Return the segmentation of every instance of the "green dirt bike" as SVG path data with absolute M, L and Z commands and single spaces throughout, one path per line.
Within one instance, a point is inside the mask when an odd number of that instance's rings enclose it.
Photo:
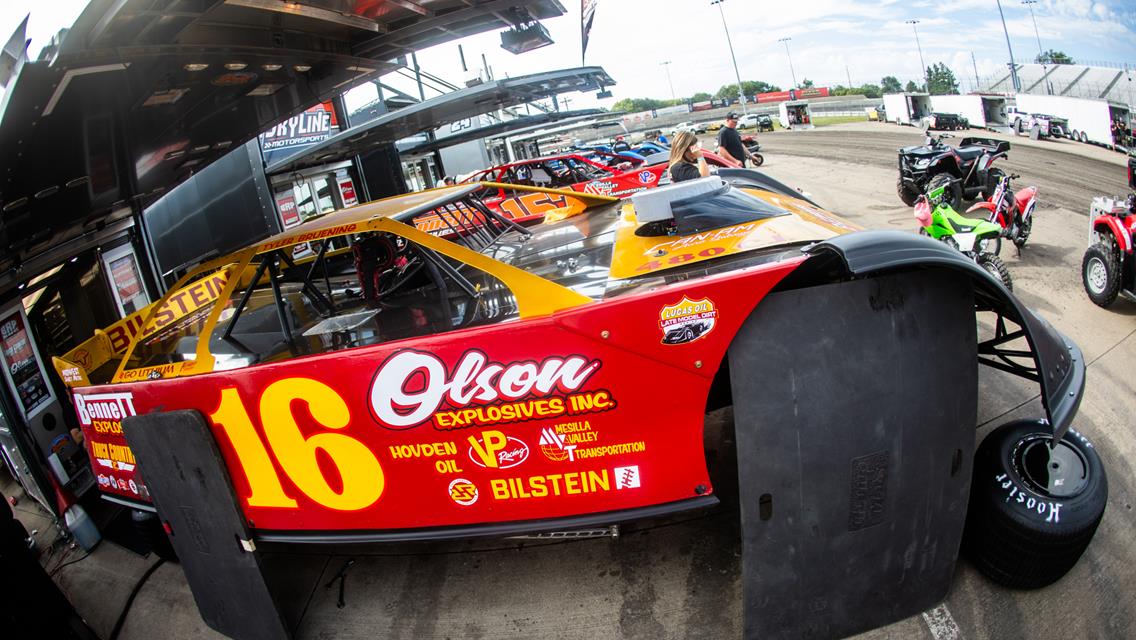
M 965 218 L 952 208 L 945 186 L 939 186 L 918 199 L 913 213 L 920 226 L 920 234 L 929 236 L 953 247 L 974 260 L 980 266 L 1002 282 L 1007 289 L 1012 290 L 1012 282 L 1009 272 L 1002 260 L 996 255 L 1000 247 L 1001 228 L 998 224 L 981 219 Z

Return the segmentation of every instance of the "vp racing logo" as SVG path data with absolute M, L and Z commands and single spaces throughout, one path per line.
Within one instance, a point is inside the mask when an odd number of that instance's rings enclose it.
M 435 354 L 405 350 L 394 354 L 380 365 L 370 386 L 369 401 L 372 416 L 383 427 L 396 430 L 409 429 L 430 421 L 436 428 L 446 430 L 558 417 L 614 409 L 617 403 L 608 390 L 582 390 L 583 386 L 601 368 L 601 362 L 581 356 L 549 356 L 540 361 L 527 360 L 504 363 L 491 361 L 485 353 L 475 350 L 466 351 L 451 368 Z

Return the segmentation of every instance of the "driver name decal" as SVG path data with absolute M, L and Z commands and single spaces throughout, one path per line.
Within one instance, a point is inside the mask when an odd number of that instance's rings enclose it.
M 436 429 L 447 430 L 583 414 L 614 409 L 617 404 L 611 393 L 604 389 L 584 390 L 583 386 L 601 366 L 601 362 L 577 355 L 563 357 L 551 356 L 540 361 L 528 360 L 505 363 L 491 361 L 483 352 L 475 350 L 466 351 L 451 369 L 434 354 L 408 350 L 395 354 L 382 363 L 376 372 L 370 388 L 369 403 L 373 418 L 383 427 L 396 430 L 409 429 L 430 421 Z

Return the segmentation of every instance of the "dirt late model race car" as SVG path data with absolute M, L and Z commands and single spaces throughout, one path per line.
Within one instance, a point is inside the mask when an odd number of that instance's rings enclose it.
M 72 395 L 100 488 L 108 498 L 157 512 L 166 525 L 206 621 L 237 636 L 220 611 L 252 592 L 245 575 L 257 544 L 390 542 L 567 531 L 716 507 L 716 486 L 736 482 L 740 503 L 746 636 L 841 635 L 891 622 L 924 610 L 946 595 L 962 538 L 975 456 L 978 362 L 1038 383 L 1046 415 L 1029 433 L 1043 442 L 1066 442 L 1083 390 L 1085 365 L 1078 349 L 973 262 L 943 244 L 901 232 L 861 231 L 786 186 L 754 171 L 740 169 L 640 193 L 630 199 L 508 186 L 564 202 L 559 221 L 521 228 L 474 197 L 500 184 L 460 185 L 386 199 L 330 214 L 198 267 L 153 305 L 110 326 L 54 362 Z M 704 414 L 730 403 L 734 408 L 738 477 L 711 477 L 704 449 Z M 373 296 L 362 296 L 357 265 L 327 250 L 332 238 L 386 246 Z M 1031 497 L 1013 516 L 1061 520 L 1060 499 L 1011 476 Z M 417 217 L 445 213 L 473 221 L 446 239 L 415 229 Z M 293 260 L 290 247 L 307 242 L 317 250 L 306 262 Z M 976 333 L 977 314 L 992 318 L 993 337 Z

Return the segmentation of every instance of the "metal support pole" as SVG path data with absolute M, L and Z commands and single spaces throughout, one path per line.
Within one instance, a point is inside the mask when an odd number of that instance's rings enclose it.
M 786 37 L 777 40 L 785 45 L 788 61 L 790 67 L 791 75 L 793 82 L 793 88 L 797 88 L 797 82 L 795 76 L 795 72 L 792 64 L 790 51 L 789 46 L 790 37 Z
M 912 25 L 915 36 L 918 51 L 921 64 L 924 81 L 924 90 L 929 92 L 929 74 L 923 56 L 920 42 L 916 25 L 919 23 L 919 20 L 908 20 L 904 22 Z
M 745 95 L 732 44 L 727 23 L 724 17 L 724 11 L 721 6 L 724 0 L 711 0 L 711 5 L 718 5 L 733 65 L 739 91 L 739 99 L 743 114 L 747 114 Z
M 975 58 L 973 51 L 971 53 L 973 70 L 974 70 L 976 82 L 975 87 L 975 91 L 980 90 L 980 81 Z
M 672 61 L 665 61 L 660 63 L 660 66 L 663 66 L 665 70 L 672 97 L 672 101 L 677 101 L 676 95 L 674 89 L 672 80 L 671 75 L 669 72 L 669 67 Z
M 1035 15 L 1033 10 L 1033 6 L 1039 0 L 1023 0 L 1022 4 L 1026 5 L 1029 9 L 1035 32 L 1039 53 L 1038 61 L 1040 62 L 1043 68 L 1043 78 L 1045 78 L 1046 89 L 1048 94 L 1052 94 L 1052 85 L 1047 76 L 1048 73 L 1046 61 L 1040 40 L 1039 32 Z
M 1012 82 L 1015 92 L 1021 91 L 1021 84 L 1017 74 L 1012 48 L 1000 0 L 996 0 L 1002 23 L 1010 59 L 1009 65 L 1011 74 Z

